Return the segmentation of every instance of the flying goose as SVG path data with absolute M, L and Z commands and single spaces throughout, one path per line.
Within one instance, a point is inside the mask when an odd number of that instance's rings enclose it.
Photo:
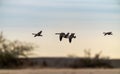
M 60 36 L 59 37 L 60 41 L 62 41 L 62 38 L 65 37 L 65 33 L 63 32 L 59 33 L 55 33 L 55 34 Z
M 43 32 L 41 31 L 37 33 L 31 33 L 35 36 L 33 37 L 40 36 L 44 36 L 40 34 Z
M 113 35 L 112 32 L 103 32 L 104 36 L 109 35 Z
M 73 38 L 76 38 L 75 33 L 71 33 L 71 35 L 69 37 L 69 43 L 71 43 Z

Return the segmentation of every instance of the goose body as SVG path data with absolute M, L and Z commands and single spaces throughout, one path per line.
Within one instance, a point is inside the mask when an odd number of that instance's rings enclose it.
M 59 35 L 59 40 L 62 41 L 62 39 L 65 35 L 65 33 L 63 32 L 59 33 L 56 33 L 54 34 Z

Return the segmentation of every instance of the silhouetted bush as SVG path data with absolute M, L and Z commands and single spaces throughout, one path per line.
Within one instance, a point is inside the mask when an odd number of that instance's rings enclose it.
M 25 43 L 18 41 L 14 41 L 12 42 L 8 40 L 3 37 L 2 33 L 0 33 L 0 68 L 13 68 L 17 66 L 20 66 L 22 63 L 23 62 L 19 60 L 19 57 L 27 57 L 27 52 L 32 50 L 33 48 L 33 46 L 31 44 L 27 43 L 23 42 Z
M 110 61 L 109 58 L 100 58 L 101 54 L 101 52 L 96 54 L 95 55 L 92 59 L 91 55 L 91 51 L 89 50 L 85 50 L 84 53 L 85 53 L 85 57 L 84 57 L 79 60 L 74 61 L 74 62 L 71 66 L 70 64 L 70 68 L 113 68 L 113 66 L 112 66 Z
M 101 52 L 97 53 L 92 59 L 90 56 L 86 57 L 81 61 L 82 63 L 82 67 L 95 68 L 112 68 L 111 62 L 110 62 L 109 58 L 100 58 L 101 54 Z M 91 54 L 91 52 L 86 50 L 87 52 L 87 53 Z

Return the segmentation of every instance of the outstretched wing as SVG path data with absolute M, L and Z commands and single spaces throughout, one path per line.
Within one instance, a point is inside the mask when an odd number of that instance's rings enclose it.
M 69 33 L 65 34 L 64 38 L 68 38 L 69 37 Z
M 39 32 L 37 33 L 40 34 L 43 32 L 41 31 Z
M 69 38 L 69 43 L 73 42 L 72 41 L 72 38 Z
M 61 42 L 63 37 L 63 36 L 60 35 L 59 38 Z

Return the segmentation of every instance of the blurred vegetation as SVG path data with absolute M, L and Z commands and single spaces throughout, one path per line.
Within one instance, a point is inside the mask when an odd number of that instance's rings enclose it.
M 23 62 L 19 60 L 19 57 L 27 57 L 27 53 L 33 49 L 33 48 L 32 44 L 18 41 L 10 41 L 8 40 L 4 37 L 2 31 L 0 34 L 0 68 L 13 68 L 17 66 L 17 67 L 21 65 L 22 63 Z
M 112 68 L 110 61 L 111 60 L 107 57 L 101 57 L 101 52 L 102 54 L 101 50 L 100 52 L 95 54 L 93 58 L 92 59 L 90 53 L 91 55 L 91 51 L 89 50 L 85 50 L 84 54 L 85 53 L 88 57 L 84 57 L 86 58 L 83 60 L 83 67 L 87 67 L 98 68 Z
M 75 63 L 70 66 L 73 68 L 113 68 L 110 61 L 109 57 L 101 57 L 101 53 L 103 52 L 100 52 L 94 55 L 94 57 L 91 57 L 91 51 L 89 48 L 88 50 L 84 50 L 85 56 L 85 57 L 81 59 L 78 61 L 78 60 L 74 62 Z

